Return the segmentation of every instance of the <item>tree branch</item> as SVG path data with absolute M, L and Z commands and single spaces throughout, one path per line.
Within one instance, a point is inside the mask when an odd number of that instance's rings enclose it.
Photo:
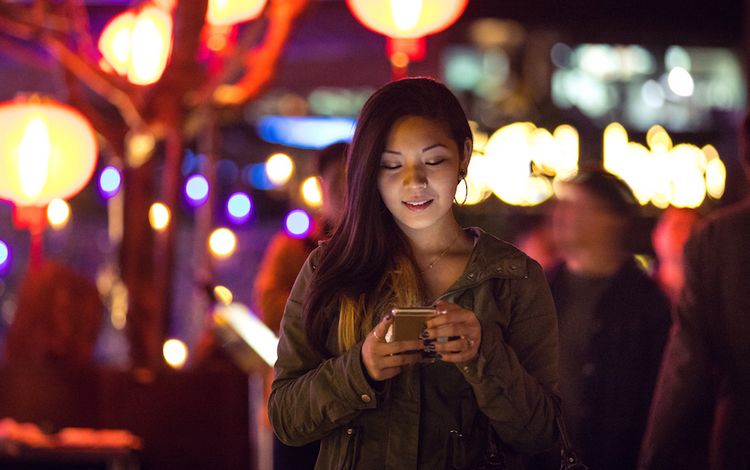
M 244 61 L 246 68 L 246 74 L 234 85 L 222 85 L 216 88 L 213 98 L 215 103 L 219 105 L 239 105 L 256 96 L 271 79 L 275 73 L 279 58 L 290 33 L 295 20 L 308 4 L 309 0 L 272 0 L 269 9 L 269 25 L 262 43 L 258 48 L 249 51 L 245 54 Z

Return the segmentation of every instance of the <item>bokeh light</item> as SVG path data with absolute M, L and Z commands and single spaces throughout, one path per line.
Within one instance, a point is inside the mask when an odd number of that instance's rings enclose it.
M 49 224 L 56 229 L 60 229 L 66 226 L 69 220 L 71 212 L 69 204 L 62 199 L 56 198 L 51 201 L 47 208 L 47 216 Z
M 252 211 L 252 201 L 248 195 L 242 192 L 238 192 L 231 195 L 227 200 L 226 207 L 227 214 L 230 219 L 236 223 L 241 223 L 246 221 L 250 218 Z
M 265 170 L 269 180 L 276 186 L 281 186 L 287 183 L 291 177 L 294 170 L 294 164 L 291 158 L 287 155 L 281 153 L 277 153 L 269 157 L 265 166 Z
M 177 339 L 168 339 L 163 345 L 163 355 L 166 362 L 171 368 L 179 369 L 183 367 L 187 360 L 188 354 L 188 350 L 185 344 L 181 341 Z
M 108 199 L 116 195 L 120 190 L 122 179 L 120 171 L 115 166 L 107 166 L 101 171 L 99 179 L 99 189 L 103 197 Z
M 301 209 L 295 209 L 288 213 L 285 219 L 285 231 L 291 236 L 295 238 L 304 238 L 312 231 L 312 220 L 308 213 Z
M 258 190 L 270 190 L 276 186 L 270 181 L 266 172 L 266 167 L 265 162 L 246 166 L 243 171 L 243 180 Z
M 224 305 L 230 305 L 233 301 L 233 295 L 231 291 L 226 287 L 222 285 L 216 285 L 213 290 L 213 294 L 217 301 Z
M 306 204 L 313 208 L 317 208 L 322 205 L 323 199 L 320 183 L 317 177 L 310 177 L 305 180 L 301 186 L 301 194 Z
M 186 180 L 185 187 L 185 194 L 189 204 L 193 206 L 198 206 L 206 202 L 209 192 L 209 185 L 207 179 L 202 175 L 193 175 Z
M 226 258 L 232 255 L 236 249 L 237 242 L 235 234 L 227 228 L 218 228 L 211 233 L 208 241 L 209 247 L 213 255 L 219 258 Z
M 11 262 L 11 251 L 9 247 L 5 241 L 0 240 L 0 276 L 8 272 L 10 268 Z
M 162 203 L 159 202 L 152 204 L 149 210 L 149 221 L 151 226 L 154 230 L 161 231 L 165 229 L 169 224 L 171 216 L 170 212 L 167 206 Z
M 668 79 L 668 83 L 671 90 L 677 95 L 683 97 L 689 97 L 693 95 L 694 89 L 694 81 L 690 73 L 685 69 L 681 67 L 675 67 L 669 72 Z

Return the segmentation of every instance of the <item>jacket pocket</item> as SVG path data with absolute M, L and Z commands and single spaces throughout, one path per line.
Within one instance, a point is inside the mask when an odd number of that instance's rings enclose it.
M 347 427 L 343 429 L 342 444 L 344 447 L 342 454 L 344 458 L 341 466 L 341 470 L 353 470 L 355 467 L 359 456 L 359 452 L 361 435 L 361 430 L 357 427 Z

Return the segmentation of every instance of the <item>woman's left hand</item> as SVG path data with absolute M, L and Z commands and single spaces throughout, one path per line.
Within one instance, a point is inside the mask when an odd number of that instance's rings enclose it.
M 430 347 L 434 346 L 434 351 L 438 353 L 443 361 L 457 363 L 470 361 L 477 356 L 481 342 L 481 325 L 475 313 L 456 304 L 439 300 L 435 305 L 438 315 L 426 322 L 428 339 L 435 340 Z

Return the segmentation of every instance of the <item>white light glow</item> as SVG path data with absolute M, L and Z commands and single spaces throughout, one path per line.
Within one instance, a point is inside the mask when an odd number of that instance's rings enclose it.
M 68 203 L 62 199 L 56 198 L 51 201 L 47 208 L 47 217 L 50 224 L 53 228 L 58 229 L 63 228 L 69 221 L 71 211 Z
M 219 228 L 214 230 L 209 237 L 208 243 L 211 251 L 216 257 L 223 258 L 229 257 L 235 252 L 237 243 L 236 236 L 232 231 L 226 228 Z
M 268 159 L 265 166 L 267 177 L 275 186 L 281 186 L 287 183 L 290 179 L 294 170 L 294 164 L 291 158 L 287 155 L 280 153 L 270 156 Z
M 188 350 L 186 346 L 182 341 L 175 339 L 168 339 L 163 345 L 163 356 L 168 365 L 175 369 L 179 369 L 183 367 L 188 357 Z
M 303 183 L 301 187 L 301 194 L 307 205 L 314 208 L 320 207 L 323 203 L 323 199 L 321 187 L 318 178 L 314 177 L 308 177 Z
M 671 90 L 677 95 L 681 97 L 689 97 L 693 95 L 694 89 L 694 80 L 688 71 L 681 67 L 675 67 L 669 72 L 668 79 L 668 83 Z
M 243 304 L 233 303 L 231 305 L 218 307 L 214 314 L 230 325 L 232 329 L 241 337 L 243 341 L 253 349 L 269 366 L 273 366 L 277 359 L 278 337 L 259 319 Z
M 47 126 L 42 118 L 38 117 L 30 120 L 24 132 L 18 148 L 19 167 L 21 184 L 24 194 L 31 199 L 35 198 L 42 190 L 47 180 L 52 147 Z
M 149 212 L 149 221 L 151 226 L 154 230 L 161 231 L 167 228 L 169 224 L 171 216 L 169 209 L 162 203 L 158 202 L 151 205 Z

